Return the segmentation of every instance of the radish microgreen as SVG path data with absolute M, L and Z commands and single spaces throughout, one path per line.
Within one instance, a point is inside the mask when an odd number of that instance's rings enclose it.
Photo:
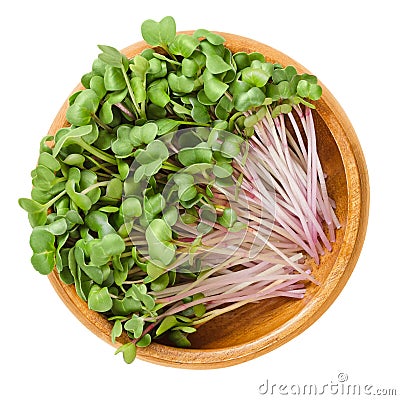
M 38 164 L 32 172 L 31 198 L 21 198 L 18 203 L 27 212 L 31 227 L 32 266 L 41 274 L 57 273 L 65 284 L 74 285 L 78 296 L 88 304 L 89 309 L 101 313 L 112 323 L 111 340 L 115 344 L 124 332 L 130 340 L 117 349 L 128 364 L 136 358 L 136 347 L 145 347 L 162 335 L 176 346 L 190 347 L 190 336 L 200 325 L 247 303 L 282 296 L 296 299 L 304 297 L 306 281 L 316 282 L 305 259 L 306 254 L 317 262 L 324 249 L 330 250 L 339 224 L 327 192 L 324 173 L 317 152 L 317 140 L 312 111 L 322 92 L 315 76 L 298 73 L 294 67 L 270 63 L 259 53 L 231 52 L 221 35 L 200 28 L 191 34 L 177 34 L 174 18 L 167 16 L 159 22 L 148 20 L 142 24 L 141 33 L 149 48 L 130 59 L 113 47 L 99 44 L 100 53 L 81 81 L 84 88 L 70 96 L 66 117 L 70 126 L 59 128 L 54 137 L 46 135 L 40 142 Z

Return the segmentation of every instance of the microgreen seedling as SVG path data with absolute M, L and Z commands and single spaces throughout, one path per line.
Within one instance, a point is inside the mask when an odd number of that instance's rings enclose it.
M 83 88 L 70 97 L 66 117 L 69 125 L 58 130 L 54 137 L 46 135 L 40 142 L 38 162 L 32 174 L 31 198 L 21 198 L 18 203 L 27 213 L 32 229 L 30 240 L 32 266 L 41 274 L 57 273 L 65 284 L 74 286 L 77 294 L 92 310 L 102 314 L 112 323 L 111 342 L 121 344 L 117 350 L 128 364 L 134 361 L 138 347 L 146 347 L 161 336 L 175 346 L 190 347 L 190 335 L 201 325 L 222 314 L 249 303 L 281 296 L 297 299 L 304 297 L 307 282 L 317 283 L 306 260 L 306 254 L 317 262 L 324 249 L 329 251 L 339 224 L 329 195 L 317 149 L 318 134 L 315 130 L 312 110 L 323 92 L 315 76 L 297 72 L 295 68 L 267 62 L 261 53 L 231 52 L 221 35 L 200 28 L 191 34 L 177 34 L 175 20 L 168 15 L 159 22 L 146 20 L 140 30 L 149 47 L 130 59 L 112 46 L 98 45 L 101 52 L 81 80 Z

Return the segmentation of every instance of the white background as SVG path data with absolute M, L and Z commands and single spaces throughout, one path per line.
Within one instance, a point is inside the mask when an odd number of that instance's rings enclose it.
M 281 1 L 257 0 L 234 3 L 227 0 L 191 2 L 149 0 L 144 2 L 132 1 L 24 1 L 2 2 L 0 31 L 1 173 L 1 296 L 0 363 L 3 370 L 0 379 L 0 397 L 4 399 L 111 399 L 157 398 L 172 399 L 235 399 L 280 398 L 289 396 L 261 396 L 257 389 L 268 379 L 271 384 L 328 384 L 337 382 L 338 372 L 348 373 L 350 383 L 369 384 L 384 388 L 396 387 L 400 396 L 399 361 L 399 219 L 398 176 L 400 133 L 398 126 L 400 81 L 399 70 L 399 47 L 400 31 L 396 1 Z M 46 278 L 36 273 L 30 265 L 29 226 L 26 215 L 17 205 L 17 198 L 30 196 L 30 170 L 35 166 L 39 141 L 46 133 L 59 107 L 98 54 L 97 43 L 122 48 L 140 39 L 140 23 L 147 18 L 159 20 L 165 15 L 174 15 L 179 30 L 203 28 L 240 34 L 267 43 L 292 57 L 318 76 L 342 105 L 356 130 L 368 163 L 371 189 L 371 205 L 368 233 L 360 259 L 347 285 L 337 300 L 319 320 L 301 335 L 277 350 L 244 364 L 219 370 L 195 371 L 161 367 L 138 360 L 132 365 L 125 365 L 120 357 L 114 356 L 112 348 L 89 332 L 67 309 L 55 293 Z

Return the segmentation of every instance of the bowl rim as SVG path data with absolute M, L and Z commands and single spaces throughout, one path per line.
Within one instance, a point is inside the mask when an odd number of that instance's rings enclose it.
M 324 286 L 317 297 L 312 298 L 299 313 L 278 328 L 258 339 L 247 343 L 227 348 L 209 349 L 181 349 L 153 342 L 149 347 L 138 349 L 137 356 L 142 360 L 166 366 L 193 369 L 206 369 L 230 366 L 250 360 L 267 353 L 289 341 L 311 326 L 331 305 L 343 289 L 353 271 L 361 252 L 367 230 L 370 196 L 367 166 L 360 143 L 348 117 L 336 99 L 320 81 L 322 95 L 316 105 L 316 111 L 323 119 L 335 141 L 342 159 L 346 177 L 348 198 L 347 221 L 342 244 L 335 262 L 335 268 L 328 274 L 329 284 Z M 100 338 L 116 348 L 128 339 L 122 336 L 114 345 L 110 339 L 110 323 L 97 313 L 87 308 L 87 304 L 77 296 L 73 285 L 66 286 L 54 270 L 49 276 L 49 281 L 61 299 L 74 315 L 92 332 Z M 226 38 L 225 47 L 240 49 L 247 52 L 257 51 L 263 54 L 268 61 L 278 62 L 284 65 L 293 65 L 300 73 L 310 73 L 305 67 L 282 52 L 256 40 L 230 33 L 214 31 Z M 49 129 L 49 135 L 53 134 L 60 128 L 68 125 L 65 114 L 68 104 L 68 98 L 61 107 Z M 149 46 L 142 40 L 123 49 L 122 52 L 129 57 L 133 57 Z M 73 93 L 84 88 L 80 83 L 72 92 Z M 193 31 L 181 31 L 180 33 L 193 33 Z

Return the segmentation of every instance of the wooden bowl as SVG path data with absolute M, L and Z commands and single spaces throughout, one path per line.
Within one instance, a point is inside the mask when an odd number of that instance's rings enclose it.
M 244 362 L 266 353 L 282 345 L 301 333 L 321 316 L 338 296 L 352 273 L 361 250 L 366 232 L 369 207 L 369 190 L 367 168 L 360 144 L 353 128 L 344 111 L 329 91 L 322 84 L 323 90 L 322 98 L 316 103 L 315 123 L 317 132 L 318 148 L 324 171 L 328 174 L 328 191 L 337 204 L 337 215 L 343 227 L 337 232 L 337 240 L 333 246 L 333 251 L 322 257 L 321 263 L 318 267 L 314 266 L 313 273 L 321 285 L 310 285 L 303 300 L 293 300 L 278 298 L 248 305 L 219 317 L 201 326 L 197 332 L 191 336 L 192 349 L 181 349 L 157 343 L 151 344 L 148 348 L 138 349 L 138 357 L 143 360 L 169 366 L 194 369 L 205 369 L 223 367 Z M 68 286 L 61 282 L 57 273 L 53 272 L 49 277 L 51 284 L 66 305 L 84 325 L 100 338 L 111 344 L 110 333 L 112 326 L 102 315 L 88 309 L 87 304 L 78 297 L 73 285 Z M 305 68 L 284 54 L 266 45 L 250 39 L 231 34 L 221 33 L 226 39 L 226 46 L 233 51 L 260 52 L 271 62 L 295 66 L 299 72 L 308 72 Z M 50 134 L 54 134 L 60 128 L 67 125 L 65 114 L 67 106 L 66 101 L 55 119 L 50 129 Z M 128 57 L 133 57 L 148 46 L 143 42 L 139 42 L 123 50 Z M 118 346 L 128 340 L 127 336 L 122 336 L 114 346 Z M 79 85 L 75 90 L 83 88 Z

